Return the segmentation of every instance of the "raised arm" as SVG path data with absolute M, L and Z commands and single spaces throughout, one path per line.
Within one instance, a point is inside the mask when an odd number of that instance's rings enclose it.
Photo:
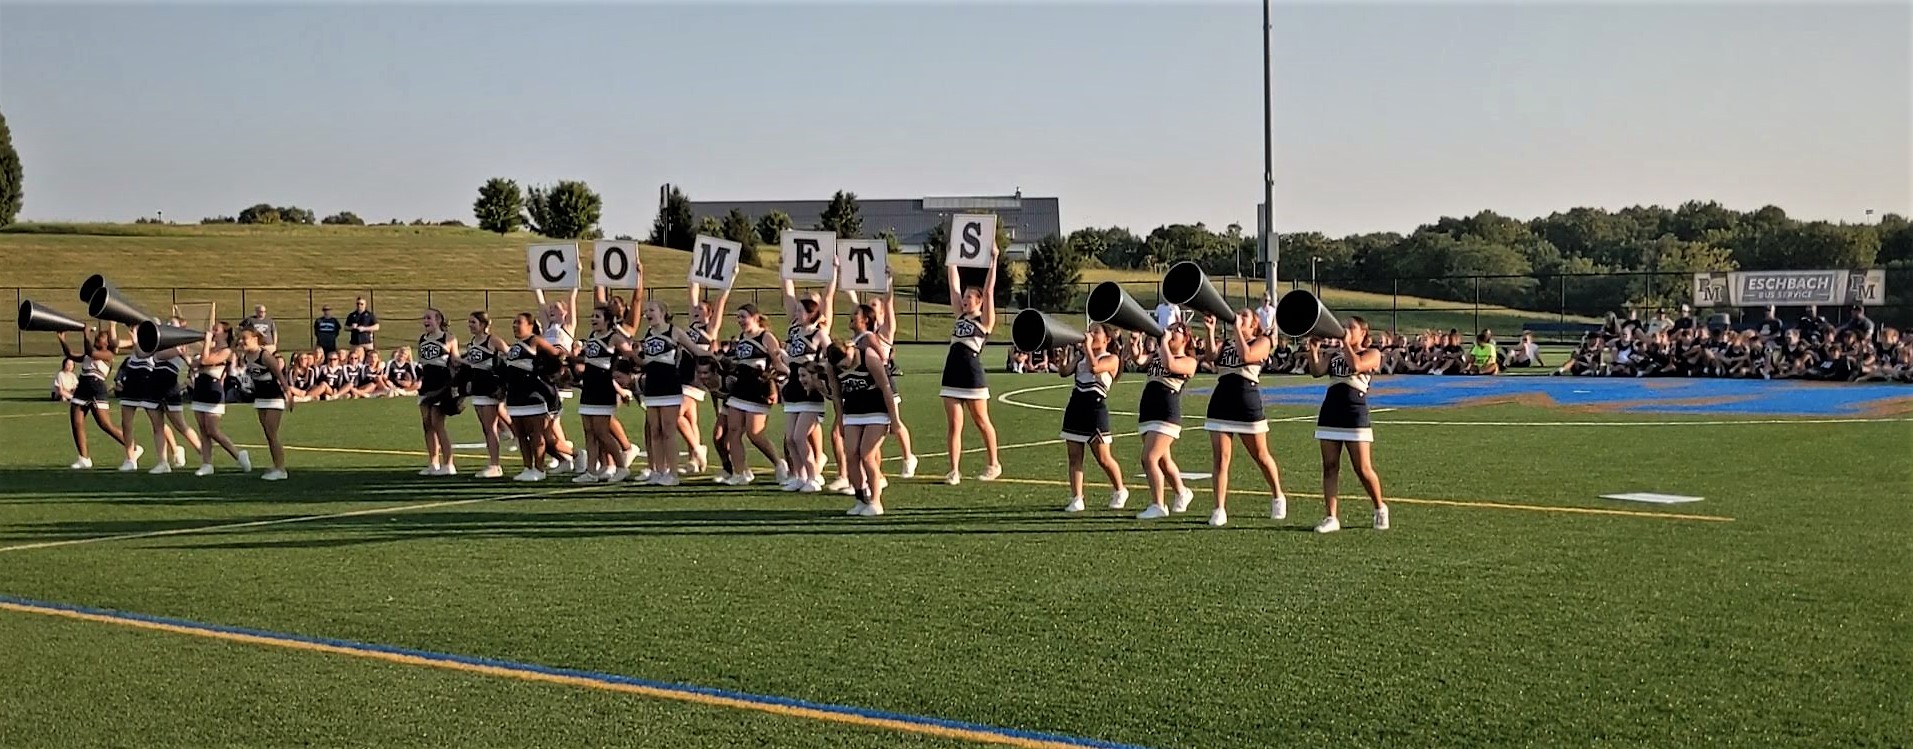
M 1160 359 L 1165 369 L 1171 373 L 1185 377 L 1193 376 L 1198 368 L 1198 363 L 1195 357 L 1184 354 L 1171 354 L 1167 345 L 1165 336 L 1164 340 L 1160 341 L 1154 355 Z
M 77 358 L 70 346 L 67 340 L 67 331 L 60 331 L 56 333 L 56 338 L 66 358 L 71 359 Z
M 817 323 L 820 328 L 827 330 L 833 319 L 834 309 L 834 302 L 839 285 L 837 274 L 833 273 L 830 278 L 822 295 L 819 318 Z
M 1321 338 L 1310 337 L 1307 343 L 1308 350 L 1307 371 L 1311 377 L 1324 377 L 1328 372 L 1328 365 L 1321 352 Z
M 731 290 L 727 288 L 721 292 L 717 301 L 711 308 L 713 314 L 710 317 L 706 332 L 713 342 L 721 340 L 721 325 L 728 315 L 727 306 Z
M 985 282 L 982 289 L 983 314 L 981 324 L 985 331 L 993 331 L 996 318 L 996 312 L 994 302 L 994 286 L 997 276 L 997 267 L 1000 260 L 1000 254 L 993 254 L 992 262 L 986 274 Z
M 947 265 L 946 270 L 948 295 L 953 314 L 961 314 L 961 298 L 963 291 L 959 269 L 954 265 Z
M 786 278 L 782 280 L 783 300 L 787 320 L 794 321 L 801 318 L 802 310 L 801 304 L 797 295 L 794 280 Z

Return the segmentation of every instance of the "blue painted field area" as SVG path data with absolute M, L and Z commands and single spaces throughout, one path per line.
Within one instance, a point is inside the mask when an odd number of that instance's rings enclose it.
M 1913 406 L 1913 386 L 1902 384 L 1817 383 L 1761 380 L 1581 378 L 1537 376 L 1468 377 L 1396 376 L 1377 379 L 1371 393 L 1371 406 L 1378 408 L 1414 408 L 1474 405 L 1497 401 L 1544 400 L 1565 407 L 1591 408 L 1622 413 L 1658 413 L 1742 415 L 1863 416 L 1900 406 Z M 1325 381 L 1299 377 L 1265 378 L 1263 392 L 1269 405 L 1315 405 L 1321 401 Z

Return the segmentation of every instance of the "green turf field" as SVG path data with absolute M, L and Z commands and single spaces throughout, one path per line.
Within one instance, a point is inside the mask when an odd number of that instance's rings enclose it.
M 1007 480 L 956 485 L 894 479 L 882 519 L 844 518 L 849 498 L 710 486 L 601 488 L 421 477 L 415 407 L 400 400 L 302 404 L 286 418 L 292 480 L 274 484 L 226 470 L 210 478 L 115 473 L 106 437 L 91 433 L 99 470 L 73 472 L 63 406 L 42 401 L 47 360 L 0 360 L 0 596 L 477 657 L 1154 747 L 1649 746 L 1905 746 L 1913 720 L 1907 487 L 1913 422 L 1728 423 L 1745 417 L 1598 414 L 1514 404 L 1378 413 L 1378 463 L 1394 501 L 1394 530 L 1372 532 L 1365 501 L 1346 501 L 1344 533 L 1319 537 L 1318 461 L 1305 407 L 1271 408 L 1273 443 L 1292 499 L 1289 520 L 1270 521 L 1258 481 L 1238 459 L 1230 526 L 1205 527 L 1206 495 L 1185 515 L 1144 523 L 1130 509 L 1065 516 L 1057 412 L 1067 393 L 1053 376 L 990 376 L 996 401 Z M 0 606 L 0 746 L 349 746 L 946 747 L 967 743 L 898 730 L 28 612 Z M 934 376 L 941 349 L 906 349 L 903 388 L 927 476 L 947 466 Z M 1663 507 L 1597 499 L 1614 490 L 1704 495 L 1702 503 Z M 1191 430 L 1176 454 L 1187 470 L 1207 470 L 1207 438 Z M 250 408 L 233 406 L 226 423 L 240 443 L 261 444 Z M 1112 405 L 1131 411 L 1141 378 L 1117 383 Z M 1138 443 L 1124 435 L 1114 449 L 1132 475 Z M 454 420 L 456 442 L 478 440 L 470 415 Z

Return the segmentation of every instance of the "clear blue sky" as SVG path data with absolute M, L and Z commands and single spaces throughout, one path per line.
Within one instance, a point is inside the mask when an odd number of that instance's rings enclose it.
M 604 195 L 606 233 L 646 233 L 660 183 L 671 181 L 699 199 L 819 199 L 842 187 L 868 197 L 1024 193 L 1061 197 L 1065 228 L 1117 224 L 1143 232 L 1165 222 L 1253 223 L 1261 172 L 1259 4 L 1169 4 L 518 5 L 142 6 L 0 6 L 0 102 L 27 170 L 26 219 L 200 218 L 262 201 L 360 213 L 365 219 L 470 218 L 476 186 L 495 175 L 532 183 L 584 178 Z M 1906 3 L 1840 6 L 1703 5 L 1278 5 L 1275 16 L 1277 224 L 1283 230 L 1390 231 L 1486 208 L 1525 218 L 1569 207 L 1716 199 L 1743 210 L 1774 202 L 1798 217 L 1859 221 L 1867 208 L 1908 212 L 1913 203 L 1913 12 Z

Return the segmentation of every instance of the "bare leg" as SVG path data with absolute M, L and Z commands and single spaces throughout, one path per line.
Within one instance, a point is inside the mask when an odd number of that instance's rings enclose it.
M 744 423 L 744 434 L 760 453 L 774 464 L 779 460 L 775 448 L 765 434 L 767 414 L 746 413 Z
M 876 509 L 882 509 L 881 448 L 887 427 L 879 425 L 863 426 L 852 444 L 852 448 L 858 453 L 857 464 L 864 480 L 869 504 Z
M 95 410 L 91 406 L 83 407 L 76 405 L 70 405 L 69 409 L 72 438 L 79 458 L 88 458 L 88 451 L 85 424 L 86 415 L 83 411 Z
M 1361 482 L 1373 505 L 1378 509 L 1386 506 L 1379 477 L 1372 464 L 1372 442 L 1350 442 L 1347 446 L 1353 464 Z
M 1126 486 L 1123 479 L 1120 468 L 1114 458 L 1110 443 L 1105 441 L 1099 441 L 1090 446 L 1095 457 L 1109 479 L 1112 490 L 1118 494 L 1126 492 Z
M 971 418 L 982 434 L 985 448 L 989 461 L 988 465 L 993 468 L 1000 466 L 997 434 L 989 415 L 988 408 L 988 401 L 979 399 L 965 402 Z
M 282 471 L 286 469 L 285 449 L 279 435 L 280 426 L 284 411 L 269 409 L 258 410 L 258 417 L 267 441 L 270 455 L 276 470 Z
M 1072 501 L 1083 499 L 1084 470 L 1083 466 L 1084 450 L 1084 443 L 1068 439 L 1066 443 L 1067 459 L 1067 475 Z
M 100 428 L 117 442 L 125 446 L 130 440 L 126 433 L 110 420 L 107 413 L 108 409 L 94 408 L 89 408 L 95 421 Z
M 1241 436 L 1245 450 L 1261 471 L 1273 497 L 1284 497 L 1279 478 L 1279 471 L 1276 461 L 1268 450 L 1266 434 L 1245 434 Z
M 945 407 L 950 468 L 952 474 L 959 474 L 962 451 L 962 401 L 954 398 L 944 397 L 943 402 Z
M 1320 447 L 1322 462 L 1322 485 L 1327 517 L 1338 517 L 1339 506 L 1338 498 L 1342 443 L 1334 440 L 1320 440 Z
M 1210 432 L 1213 454 L 1213 479 L 1216 509 L 1225 511 L 1229 480 L 1229 470 L 1233 445 L 1227 432 Z
M 501 462 L 500 454 L 501 450 L 498 429 L 498 414 L 499 408 L 495 406 L 474 406 L 486 447 L 489 462 L 488 466 L 499 466 Z
M 1163 506 L 1165 502 L 1165 489 L 1166 479 L 1164 466 L 1172 440 L 1158 432 L 1148 432 L 1143 435 L 1144 446 L 1141 459 L 1141 463 L 1148 482 L 1152 505 Z

